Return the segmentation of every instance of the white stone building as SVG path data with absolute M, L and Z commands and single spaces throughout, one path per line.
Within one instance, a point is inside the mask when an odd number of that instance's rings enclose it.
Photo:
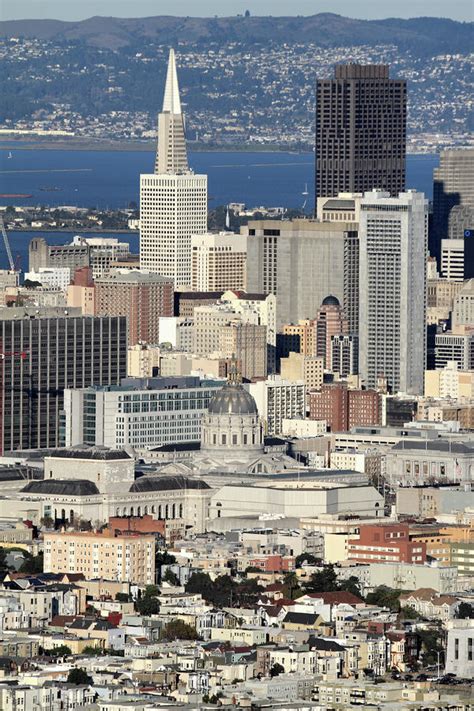
M 207 176 L 194 174 L 189 168 L 187 160 L 183 118 L 180 101 L 174 51 L 170 51 L 163 106 L 158 125 L 158 150 L 154 173 L 140 175 L 140 267 L 173 279 L 175 287 L 189 286 L 191 282 L 191 236 L 205 233 L 207 226 Z
M 367 387 L 376 387 L 379 376 L 384 375 L 391 391 L 418 394 L 423 393 L 423 378 L 426 359 L 426 271 L 428 203 L 423 194 L 412 191 L 400 193 L 398 198 L 391 198 L 387 192 L 375 190 L 366 193 L 360 207 L 359 239 L 360 243 L 359 278 L 359 363 L 360 373 Z

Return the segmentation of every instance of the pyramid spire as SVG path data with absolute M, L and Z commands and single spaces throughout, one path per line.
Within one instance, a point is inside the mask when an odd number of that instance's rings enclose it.
M 179 87 L 176 66 L 175 53 L 173 48 L 171 48 L 169 54 L 168 66 L 167 71 L 163 104 L 162 113 L 167 112 L 173 114 L 181 114 L 181 106 L 179 92 Z
M 181 111 L 181 107 L 174 49 L 170 49 L 162 110 L 158 118 L 158 146 L 155 167 L 155 174 L 181 174 L 189 171 L 187 156 L 183 115 Z

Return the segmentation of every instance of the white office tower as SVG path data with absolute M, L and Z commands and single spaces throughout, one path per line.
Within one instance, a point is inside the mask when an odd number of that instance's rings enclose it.
M 360 207 L 359 319 L 359 360 L 360 374 L 368 387 L 375 387 L 379 376 L 386 376 L 390 391 L 414 394 L 423 393 L 423 371 L 426 360 L 426 329 L 425 325 L 427 233 L 428 203 L 423 194 L 412 190 L 399 194 L 398 198 L 390 198 L 388 193 L 376 190 L 366 193 Z
M 181 108 L 174 50 L 170 49 L 163 105 L 158 121 L 158 147 L 154 173 L 140 175 L 140 268 L 174 279 L 175 287 L 189 286 L 191 282 L 191 235 L 206 233 L 207 227 L 207 176 L 194 174 L 188 167 L 183 118 Z

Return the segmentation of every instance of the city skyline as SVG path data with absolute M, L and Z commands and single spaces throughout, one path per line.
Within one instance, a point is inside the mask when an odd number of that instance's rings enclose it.
M 246 14 L 229 18 L 92 19 L 82 24 L 34 21 L 9 25 L 0 52 L 7 69 L 0 114 L 1 242 L 9 266 L 0 270 L 0 709 L 122 711 L 167 708 L 326 711 L 342 708 L 471 710 L 474 667 L 474 151 L 470 146 L 468 26 L 444 20 L 361 22 L 340 17 L 251 18 Z M 28 272 L 15 251 L 20 238 L 28 248 Z M 407 169 L 407 152 L 417 146 L 431 154 L 418 156 Z

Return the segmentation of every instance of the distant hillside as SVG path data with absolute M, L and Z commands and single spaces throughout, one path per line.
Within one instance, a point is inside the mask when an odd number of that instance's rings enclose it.
M 131 19 L 107 17 L 93 17 L 80 22 L 63 22 L 55 20 L 24 20 L 0 22 L 0 37 L 36 38 L 46 40 L 63 41 L 80 40 L 93 47 L 115 50 L 140 44 L 141 40 L 174 46 L 179 42 L 190 44 L 202 44 L 218 38 L 223 43 L 233 41 L 249 44 L 275 42 L 294 44 L 311 42 L 323 47 L 358 45 L 394 44 L 401 49 L 409 50 L 420 56 L 446 52 L 467 51 L 473 44 L 472 23 L 463 23 L 441 18 L 429 18 L 370 20 L 350 19 L 329 12 L 306 17 L 247 17 L 201 18 L 162 16 Z

